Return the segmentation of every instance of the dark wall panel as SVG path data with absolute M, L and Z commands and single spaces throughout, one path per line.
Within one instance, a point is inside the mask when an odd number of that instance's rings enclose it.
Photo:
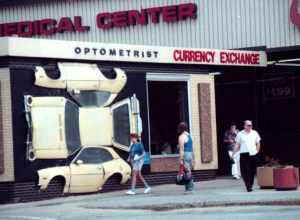
M 254 124 L 254 129 L 258 131 L 262 139 L 262 144 L 260 158 L 260 162 L 263 163 L 264 157 L 268 155 L 277 159 L 283 164 L 291 164 L 300 166 L 300 119 L 299 115 L 300 107 L 300 79 L 299 75 L 300 71 L 300 67 L 276 66 L 271 66 L 267 68 L 248 69 L 234 68 L 224 71 L 222 75 L 216 77 L 216 96 L 217 118 L 218 136 L 219 170 L 221 174 L 230 173 L 230 164 L 227 151 L 223 139 L 224 132 L 228 127 L 230 122 L 236 122 L 239 129 L 243 129 L 243 120 L 248 119 L 253 120 Z
M 13 133 L 14 153 L 15 173 L 16 181 L 28 181 L 37 180 L 36 170 L 42 168 L 53 166 L 60 164 L 64 161 L 58 160 L 37 160 L 33 162 L 29 162 L 26 158 L 26 143 L 27 125 L 24 112 L 24 104 L 23 99 L 24 95 L 43 96 L 63 96 L 70 98 L 65 90 L 59 89 L 48 89 L 34 86 L 34 65 L 30 66 L 29 64 L 23 66 L 14 64 L 11 68 L 11 79 L 13 122 Z M 141 115 L 143 122 L 143 132 L 142 137 L 147 151 L 148 149 L 148 141 L 147 126 L 148 128 L 147 115 L 146 82 L 145 73 L 141 72 L 140 73 L 134 72 L 127 72 L 128 82 L 115 101 L 128 97 L 135 93 L 140 101 L 141 107 Z M 54 62 L 52 61 L 51 65 L 47 65 L 47 61 L 43 61 L 44 67 L 48 69 L 52 75 L 57 75 L 57 69 Z M 124 158 L 127 157 L 127 153 L 120 151 L 118 151 Z
M 145 147 L 145 151 L 149 151 L 149 144 L 148 123 L 148 111 L 147 104 L 146 77 L 146 73 L 144 72 L 132 72 L 128 71 L 127 74 L 127 83 L 114 102 L 116 102 L 131 96 L 135 93 L 140 102 L 140 112 L 143 123 L 143 126 L 142 141 Z M 123 156 L 124 158 L 128 155 L 123 151 L 117 150 L 119 154 Z
M 43 96 L 54 96 L 52 95 L 61 96 L 66 96 L 65 91 L 56 89 L 50 89 L 40 88 L 33 85 L 34 81 L 34 65 L 32 68 L 28 67 L 12 68 L 11 71 L 11 82 L 13 121 L 13 134 L 14 154 L 15 176 L 16 181 L 20 181 L 37 180 L 36 169 L 53 166 L 58 162 L 55 160 L 49 160 L 45 161 L 37 160 L 33 162 L 29 162 L 26 158 L 26 146 L 27 124 L 25 117 L 24 102 L 24 95 Z

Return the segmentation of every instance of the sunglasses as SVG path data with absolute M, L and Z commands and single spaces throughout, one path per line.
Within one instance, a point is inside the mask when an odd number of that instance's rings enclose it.
M 252 127 L 252 125 L 248 124 L 249 125 L 245 125 L 248 127 Z

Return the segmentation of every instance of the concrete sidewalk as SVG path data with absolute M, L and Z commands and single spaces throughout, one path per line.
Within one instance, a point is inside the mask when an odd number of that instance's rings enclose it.
M 251 205 L 300 205 L 300 190 L 282 191 L 277 191 L 273 189 L 261 189 L 256 185 L 253 192 L 247 192 L 242 181 L 243 180 L 223 179 L 218 179 L 213 181 L 209 181 L 199 182 L 195 184 L 195 192 L 186 194 L 183 186 L 169 185 L 164 185 L 153 187 L 152 193 L 147 195 L 143 194 L 143 189 L 139 189 L 137 195 L 130 196 L 125 195 L 125 191 L 115 193 L 109 198 L 103 198 L 100 196 L 95 199 L 92 205 L 90 203 L 84 207 L 93 208 L 124 209 L 140 209 L 163 210 L 179 208 L 205 207 L 222 206 Z
M 19 206 L 34 205 L 39 207 L 63 204 L 66 205 L 70 204 L 79 207 L 91 209 L 134 209 L 157 210 L 167 210 L 181 208 L 206 207 L 223 206 L 252 205 L 300 205 L 300 190 L 282 191 L 277 191 L 273 189 L 262 190 L 255 186 L 253 192 L 246 192 L 244 185 L 242 180 L 236 180 L 223 178 L 210 181 L 206 181 L 195 183 L 195 191 L 191 194 L 185 194 L 183 186 L 171 185 L 165 185 L 153 186 L 151 194 L 143 194 L 143 189 L 137 189 L 138 195 L 126 195 L 124 190 L 108 193 L 103 193 L 75 196 L 71 196 L 48 200 L 21 204 L 17 204 Z M 0 210 L 16 205 L 16 204 L 1 205 Z

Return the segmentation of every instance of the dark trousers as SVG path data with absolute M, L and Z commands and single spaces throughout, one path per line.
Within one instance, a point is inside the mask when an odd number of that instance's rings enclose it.
M 250 157 L 249 153 L 241 153 L 240 156 L 240 161 L 241 175 L 243 179 L 247 190 L 252 190 L 252 186 L 253 187 L 256 170 L 257 164 L 257 155 L 251 156 Z

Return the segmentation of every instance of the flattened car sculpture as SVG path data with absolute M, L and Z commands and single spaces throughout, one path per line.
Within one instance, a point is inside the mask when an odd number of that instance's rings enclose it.
M 115 103 L 111 104 L 116 96 L 122 89 L 126 82 L 126 75 L 123 70 L 114 68 L 116 75 L 116 79 L 107 79 L 101 72 L 95 64 L 59 63 L 58 65 L 61 76 L 57 79 L 50 79 L 42 67 L 37 67 L 35 74 L 36 78 L 35 85 L 45 87 L 66 89 L 70 94 L 73 100 L 67 98 L 63 96 L 48 96 L 36 97 L 29 95 L 24 96 L 24 100 L 26 116 L 28 126 L 27 147 L 27 156 L 28 160 L 33 161 L 37 159 L 65 159 L 71 163 L 64 166 L 54 167 L 43 169 L 38 171 L 39 177 L 39 184 L 42 190 L 48 187 L 52 180 L 59 178 L 64 184 L 63 192 L 88 192 L 97 191 L 111 175 L 118 173 L 121 177 L 121 183 L 125 182 L 129 179 L 130 168 L 126 162 L 122 160 L 110 146 L 113 146 L 125 151 L 129 151 L 130 143 L 130 133 L 136 133 L 141 134 L 141 121 L 139 109 L 139 102 L 135 95 Z M 88 183 L 82 179 L 84 186 L 76 186 L 80 181 L 74 180 L 92 172 L 98 177 Z M 101 163 L 101 156 L 100 152 L 111 155 L 111 160 Z M 96 154 L 90 154 L 91 158 L 79 159 L 89 151 Z M 80 156 L 73 157 L 76 153 Z M 71 162 L 70 157 L 74 159 Z M 94 156 L 94 162 L 91 161 Z
M 96 147 L 84 147 L 74 152 L 64 166 L 60 166 L 42 169 L 38 171 L 39 180 L 38 185 L 41 190 L 51 189 L 54 185 L 56 188 L 55 192 L 59 194 L 64 193 L 73 193 L 94 192 L 102 189 L 103 185 L 108 179 L 113 177 L 118 178 L 121 184 L 125 183 L 129 180 L 131 172 L 130 166 L 122 159 L 119 156 L 112 148 L 94 146 Z

